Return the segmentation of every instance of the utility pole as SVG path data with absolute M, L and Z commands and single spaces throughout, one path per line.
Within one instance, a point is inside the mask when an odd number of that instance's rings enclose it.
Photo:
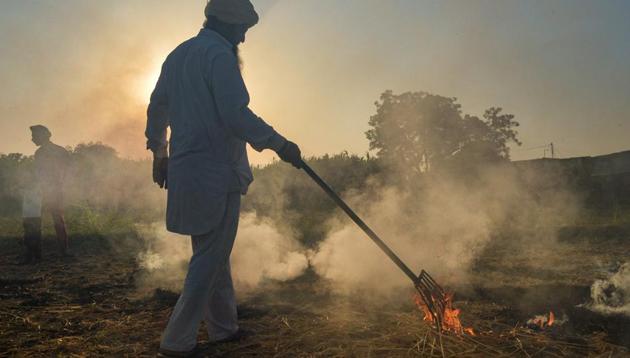
M 551 158 L 554 159 L 555 159 L 554 143 L 552 141 L 550 144 Z

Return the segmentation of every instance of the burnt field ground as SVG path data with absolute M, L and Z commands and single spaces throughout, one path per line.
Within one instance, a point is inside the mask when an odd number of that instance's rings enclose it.
M 533 248 L 515 252 L 505 243 L 497 243 L 487 248 L 470 272 L 468 284 L 455 287 L 454 307 L 461 309 L 460 317 L 464 326 L 473 328 L 475 335 L 436 334 L 423 319 L 423 313 L 413 304 L 413 291 L 393 292 L 400 299 L 381 303 L 371 298 L 369 292 L 342 297 L 334 294 L 312 271 L 289 283 L 267 282 L 253 294 L 240 298 L 239 313 L 242 327 L 254 332 L 253 336 L 241 342 L 221 345 L 209 344 L 203 332 L 199 336 L 207 355 L 231 357 L 250 356 L 304 357 L 313 356 L 479 356 L 565 357 L 586 356 L 617 357 L 630 356 L 630 319 L 623 316 L 604 316 L 578 306 L 589 301 L 590 287 L 594 280 L 605 278 L 621 263 L 625 262 L 630 251 L 630 231 L 627 226 L 604 225 L 565 229 L 554 251 Z M 88 235 L 72 237 L 73 259 L 56 257 L 54 240 L 49 236 L 45 240 L 43 262 L 35 266 L 16 266 L 22 248 L 18 235 L 2 235 L 0 245 L 0 356 L 154 356 L 159 344 L 159 337 L 178 295 L 165 289 L 139 293 L 136 282 L 143 273 L 136 258 L 143 246 L 133 232 L 120 232 L 112 236 Z M 526 322 L 535 315 L 545 315 L 554 311 L 557 324 L 541 329 Z

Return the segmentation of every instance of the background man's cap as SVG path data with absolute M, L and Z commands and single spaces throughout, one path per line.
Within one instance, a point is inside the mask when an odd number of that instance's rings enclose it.
M 205 9 L 205 14 L 206 18 L 213 16 L 223 22 L 231 24 L 243 25 L 247 25 L 248 27 L 252 27 L 258 23 L 259 17 L 255 10 L 253 5 L 250 0 L 209 0 Z
M 34 125 L 30 127 L 30 129 L 33 134 L 40 134 L 48 137 L 49 138 L 51 137 L 51 133 L 49 129 L 46 127 L 42 125 Z

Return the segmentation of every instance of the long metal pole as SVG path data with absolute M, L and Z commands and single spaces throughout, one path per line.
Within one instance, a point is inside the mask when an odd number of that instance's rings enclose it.
M 414 284 L 418 283 L 418 276 L 391 250 L 365 222 L 342 200 L 329 185 L 316 174 L 306 163 L 302 161 L 301 167 L 335 202 L 368 236 L 407 276 L 411 279 Z

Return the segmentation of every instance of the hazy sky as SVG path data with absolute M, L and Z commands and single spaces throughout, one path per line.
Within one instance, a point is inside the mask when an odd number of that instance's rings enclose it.
M 554 141 L 560 156 L 594 155 L 630 149 L 630 1 L 556 0 L 552 1 L 466 0 L 455 1 L 385 0 L 254 0 L 262 20 L 249 34 L 243 49 L 246 81 L 252 98 L 252 108 L 283 134 L 301 145 L 306 154 L 336 153 L 343 150 L 364 155 L 368 147 L 365 137 L 369 116 L 375 112 L 374 102 L 386 88 L 397 92 L 420 90 L 459 98 L 466 113 L 481 115 L 488 106 L 500 106 L 517 117 L 524 146 L 513 151 L 514 159 L 541 157 L 544 149 L 526 150 Z M 197 33 L 202 23 L 205 0 L 151 1 L 147 0 L 1 0 L 0 5 L 0 153 L 34 151 L 27 126 L 37 123 L 47 124 L 53 132 L 53 141 L 63 145 L 75 145 L 80 142 L 101 141 L 115 146 L 123 156 L 145 156 L 143 133 L 147 100 L 162 61 L 172 48 Z M 270 155 L 254 155 L 253 162 L 269 161 Z

